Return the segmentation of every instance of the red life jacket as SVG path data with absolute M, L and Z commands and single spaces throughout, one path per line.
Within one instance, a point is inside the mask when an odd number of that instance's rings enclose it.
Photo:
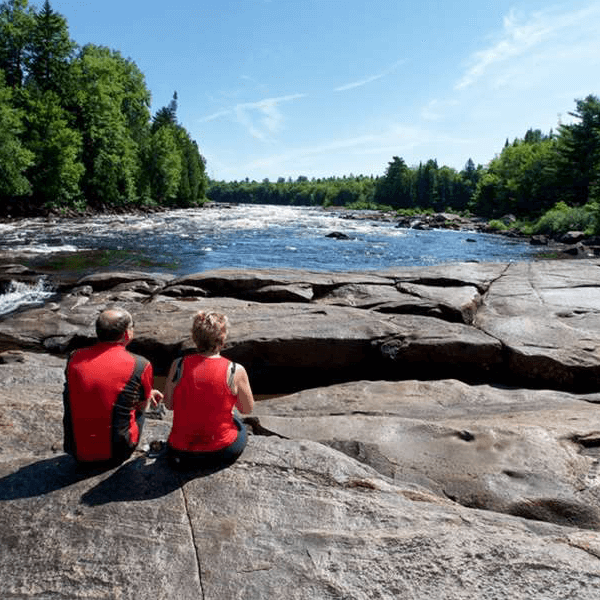
M 237 399 L 227 384 L 227 372 L 230 361 L 223 357 L 209 358 L 197 354 L 183 357 L 180 369 L 180 379 L 176 381 L 173 393 L 173 424 L 168 443 L 173 449 L 189 452 L 210 452 L 219 450 L 233 443 L 238 435 L 238 430 L 233 420 L 232 411 Z
M 153 383 L 152 365 L 145 359 L 128 352 L 123 345 L 112 343 L 99 343 L 94 346 L 76 351 L 67 363 L 64 401 L 65 407 L 65 450 L 81 461 L 103 461 L 113 459 L 135 448 L 139 441 L 140 431 L 136 418 L 142 414 Z

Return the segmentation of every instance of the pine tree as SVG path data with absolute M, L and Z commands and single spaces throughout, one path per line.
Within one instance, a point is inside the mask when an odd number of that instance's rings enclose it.
M 66 97 L 69 91 L 66 87 L 69 67 L 76 45 L 70 38 L 66 21 L 64 17 L 53 11 L 48 0 L 46 0 L 41 11 L 35 15 L 35 24 L 32 30 L 31 40 L 28 46 L 29 52 L 27 61 L 28 65 L 28 74 L 27 83 L 43 91 L 53 90 L 61 97 Z
M 0 5 L 0 69 L 4 71 L 6 84 L 14 89 L 19 89 L 22 85 L 25 77 L 27 57 L 27 48 L 35 22 L 34 13 L 28 6 L 27 0 L 9 0 Z

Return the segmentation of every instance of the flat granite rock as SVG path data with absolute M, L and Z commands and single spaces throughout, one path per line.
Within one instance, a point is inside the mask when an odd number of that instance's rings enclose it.
M 147 420 L 140 448 L 127 463 L 107 471 L 83 472 L 60 450 L 64 358 L 23 352 L 20 360 L 0 362 L 1 445 L 0 450 L 0 576 L 3 599 L 68 598 L 219 600 L 232 598 L 313 600 L 338 598 L 491 599 L 557 600 L 570 597 L 595 600 L 600 586 L 600 533 L 588 527 L 553 523 L 533 515 L 516 516 L 462 505 L 427 484 L 427 478 L 443 471 L 449 459 L 475 482 L 513 463 L 523 451 L 531 456 L 522 466 L 521 496 L 531 498 L 532 476 L 549 469 L 542 485 L 560 492 L 568 477 L 583 473 L 593 460 L 572 437 L 575 433 L 591 444 L 598 429 L 598 395 L 577 396 L 553 391 L 502 390 L 456 382 L 361 382 L 319 389 L 258 403 L 255 411 L 261 423 L 293 440 L 273 435 L 250 435 L 246 451 L 231 468 L 215 473 L 175 474 L 162 458 L 149 458 L 142 450 L 150 439 L 167 439 L 171 419 Z M 368 453 L 351 456 L 351 443 L 337 450 L 333 442 L 350 442 L 358 448 L 404 449 L 393 459 L 401 469 L 386 475 Z M 590 479 L 582 484 L 583 498 L 599 485 Z
M 305 391 L 292 395 L 260 402 L 255 411 L 261 426 L 270 432 L 291 439 L 310 439 L 328 444 L 369 465 L 395 480 L 416 482 L 442 497 L 451 498 L 464 505 L 597 530 L 600 526 L 600 455 L 588 449 L 600 442 L 600 394 L 581 396 L 545 390 L 520 390 L 468 385 L 454 380 L 430 382 L 358 382 Z
M 531 263 L 497 264 L 462 263 L 423 268 L 401 268 L 375 272 L 325 273 L 285 269 L 240 270 L 222 269 L 173 279 L 140 273 L 108 273 L 82 278 L 43 307 L 31 308 L 0 318 L 0 351 L 25 349 L 65 355 L 71 350 L 94 341 L 93 323 L 98 313 L 108 306 L 122 305 L 135 315 L 136 335 L 132 349 L 153 361 L 156 371 L 164 375 L 173 359 L 192 348 L 189 333 L 193 313 L 201 309 L 227 312 L 232 324 L 226 355 L 246 366 L 260 393 L 288 392 L 351 380 L 459 378 L 469 383 L 487 382 L 588 393 L 600 387 L 600 264 L 595 258 L 572 261 L 539 261 Z
M 219 270 L 175 279 L 138 273 L 103 274 L 63 285 L 47 305 L 0 317 L 0 578 L 3 598 L 129 598 L 226 600 L 230 598 L 365 599 L 385 598 L 598 599 L 600 577 L 600 260 L 588 260 L 503 264 L 465 263 L 424 268 L 398 268 L 375 273 L 325 273 L 285 270 Z M 83 473 L 62 450 L 62 393 L 67 352 L 94 341 L 94 322 L 101 309 L 121 305 L 135 316 L 135 337 L 130 348 L 152 360 L 157 375 L 163 375 L 173 358 L 191 349 L 190 330 L 193 315 L 200 309 L 226 312 L 232 324 L 226 355 L 247 367 L 255 393 L 281 396 L 257 402 L 254 415 L 246 419 L 251 436 L 241 460 L 225 471 L 182 476 L 171 472 L 163 457 L 149 458 L 144 451 L 151 440 L 167 440 L 172 417 L 147 419 L 139 449 L 121 468 Z M 12 265 L 2 275 L 5 280 L 34 276 Z

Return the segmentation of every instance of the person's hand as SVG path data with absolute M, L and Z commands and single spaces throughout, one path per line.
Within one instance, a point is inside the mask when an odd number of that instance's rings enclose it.
M 164 396 L 163 395 L 158 389 L 152 389 L 150 395 L 149 399 L 152 407 L 154 408 L 158 406 L 158 405 L 162 400 Z

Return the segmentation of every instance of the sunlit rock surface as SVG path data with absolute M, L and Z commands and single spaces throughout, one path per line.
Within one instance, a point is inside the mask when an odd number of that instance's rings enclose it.
M 274 269 L 237 271 L 226 269 L 172 279 L 141 273 L 99 273 L 62 288 L 54 301 L 6 317 L 0 321 L 0 350 L 24 348 L 64 355 L 72 349 L 92 342 L 94 317 L 106 306 L 120 303 L 134 313 L 136 328 L 135 350 L 152 358 L 158 373 L 164 373 L 174 357 L 190 348 L 189 329 L 192 315 L 201 308 L 226 311 L 233 325 L 226 355 L 246 365 L 256 387 L 270 394 L 360 379 L 385 380 L 458 378 L 471 383 L 495 382 L 530 387 L 549 387 L 581 392 L 594 391 L 600 384 L 600 269 L 597 259 L 506 264 L 465 263 L 443 266 L 389 270 L 379 273 L 327 273 Z
M 597 599 L 600 586 L 600 526 L 599 263 L 594 260 L 521 264 L 465 264 L 369 273 L 331 274 L 285 271 L 216 271 L 174 280 L 141 273 L 96 275 L 63 287 L 50 302 L 0 319 L 0 576 L 3 598 L 281 598 L 465 598 Z M 62 392 L 66 352 L 94 341 L 94 320 L 101 309 L 122 304 L 134 314 L 136 338 L 131 348 L 151 358 L 160 376 L 174 357 L 190 349 L 189 331 L 192 315 L 201 308 L 226 311 L 232 322 L 228 355 L 246 365 L 257 394 L 296 393 L 260 401 L 247 425 L 251 433 L 247 449 L 237 463 L 225 471 L 184 478 L 170 471 L 163 458 L 149 458 L 143 451 L 151 439 L 166 440 L 171 418 L 147 419 L 140 448 L 121 468 L 83 474 L 62 451 Z M 13 265 L 11 279 L 20 280 Z

